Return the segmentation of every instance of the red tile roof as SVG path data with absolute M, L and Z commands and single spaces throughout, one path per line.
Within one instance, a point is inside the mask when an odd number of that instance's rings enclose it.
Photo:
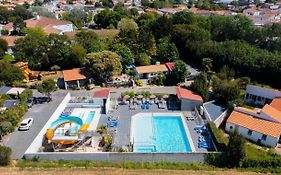
M 273 107 L 267 104 L 262 108 L 262 109 L 261 111 L 265 114 L 272 118 L 278 122 L 281 123 L 281 111 L 279 111 Z
M 170 72 L 174 69 L 175 63 L 173 62 L 168 62 L 164 64 L 166 65 L 166 66 Z
M 271 106 L 279 111 L 281 111 L 281 98 L 277 98 L 273 99 L 274 100 L 270 103 L 270 107 Z
M 233 111 L 229 117 L 227 121 L 227 123 L 231 123 L 251 130 L 257 132 L 270 136 L 277 138 L 279 138 L 281 134 L 281 124 L 273 122 L 254 117 L 250 115 L 236 111 Z
M 9 47 L 14 46 L 15 45 L 15 41 L 20 38 L 22 38 L 22 36 L 1 36 L 0 39 L 3 39 L 7 41 Z
M 64 81 L 68 81 L 81 80 L 86 79 L 86 77 L 83 73 L 83 71 L 79 68 L 75 68 L 77 69 L 65 70 L 61 71 L 63 72 Z
M 202 97 L 196 94 L 191 91 L 180 87 L 176 87 L 176 93 L 178 98 L 181 99 L 189 99 L 198 101 L 202 101 L 203 103 L 203 101 Z
M 108 89 L 101 89 L 103 90 L 99 90 L 95 92 L 94 91 L 93 97 L 96 98 L 108 98 L 109 96 L 110 90 Z

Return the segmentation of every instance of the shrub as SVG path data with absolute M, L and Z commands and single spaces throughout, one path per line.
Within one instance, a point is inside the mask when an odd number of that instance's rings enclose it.
M 224 134 L 224 132 L 220 129 L 216 127 L 215 123 L 211 122 L 209 122 L 208 125 L 209 128 L 213 139 L 214 139 L 214 141 L 218 149 L 222 151 L 226 150 L 226 147 L 228 143 L 228 139 Z
M 11 148 L 4 146 L 0 145 L 0 166 L 5 166 L 9 165 L 11 159 L 11 155 L 12 151 Z
M 141 86 L 139 87 L 143 86 L 143 84 L 141 80 L 138 79 L 136 80 L 135 81 L 136 86 Z
M 153 77 L 149 79 L 149 83 L 152 84 L 160 86 L 163 86 L 165 81 L 166 81 L 166 76 L 161 74 L 155 77 Z

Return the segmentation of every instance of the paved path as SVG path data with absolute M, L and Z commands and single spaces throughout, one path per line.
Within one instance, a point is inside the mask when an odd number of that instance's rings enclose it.
M 54 92 L 52 95 L 52 101 L 48 103 L 35 105 L 31 108 L 29 110 L 24 116 L 23 118 L 27 118 L 32 117 L 34 120 L 34 122 L 29 131 L 19 131 L 17 130 L 4 138 L 4 145 L 12 148 L 12 158 L 15 159 L 21 159 L 24 153 L 29 146 L 37 135 L 48 120 L 59 104 L 66 94 L 66 93 L 62 91 L 57 91 L 59 92 Z

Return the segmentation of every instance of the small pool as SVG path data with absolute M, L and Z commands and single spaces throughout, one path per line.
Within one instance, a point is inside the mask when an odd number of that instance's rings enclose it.
M 181 152 L 193 152 L 188 138 L 187 132 L 183 123 L 181 115 L 177 116 L 173 116 L 159 115 L 155 116 L 144 114 L 146 115 L 136 114 L 139 116 L 134 116 L 133 120 L 132 129 L 132 142 L 134 145 L 134 152 L 164 152 L 168 153 Z

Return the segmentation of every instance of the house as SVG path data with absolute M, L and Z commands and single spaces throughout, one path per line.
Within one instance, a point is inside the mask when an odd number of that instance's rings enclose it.
M 169 62 L 165 63 L 165 64 L 168 70 L 168 72 L 172 72 L 174 68 L 175 64 L 175 62 Z
M 28 19 L 24 21 L 26 23 L 26 27 L 29 28 L 41 28 L 43 29 L 45 33 L 49 34 L 53 33 L 58 34 L 62 34 L 66 32 L 73 32 L 74 30 L 73 25 L 71 22 L 62 20 L 55 19 L 43 16 L 36 15 L 34 18 Z M 11 23 L 9 23 L 2 27 L 2 30 L 7 30 L 11 33 L 13 30 L 13 24 Z
M 258 117 L 257 116 L 258 113 L 256 111 L 247 109 L 243 110 L 243 108 L 238 109 L 240 110 L 234 109 L 234 110 L 231 114 L 227 120 L 225 128 L 225 130 L 229 132 L 233 132 L 235 130 L 243 136 L 248 139 L 263 145 L 270 147 L 276 147 L 278 142 L 279 142 L 281 133 L 281 124 L 279 123 L 266 120 L 262 119 Z
M 275 98 L 281 97 L 281 91 L 280 91 L 273 89 L 267 88 L 251 85 L 247 85 L 246 88 L 246 93 L 244 99 L 246 103 L 258 106 L 263 106 L 266 104 L 268 104 Z
M 194 108 L 199 106 L 203 105 L 203 101 L 202 97 L 198 95 L 187 89 L 179 87 L 176 87 L 176 94 L 178 99 L 180 103 L 180 109 L 183 110 L 194 110 Z
M 65 87 L 65 89 L 68 89 L 70 87 L 74 87 L 81 88 L 81 86 L 85 86 L 88 80 L 84 72 L 84 69 L 80 68 L 74 68 L 76 69 L 65 70 L 61 71 L 63 72 L 63 76 Z
M 157 76 L 157 75 L 162 73 L 165 74 L 168 72 L 168 69 L 165 64 L 156 64 L 156 65 L 140 66 L 136 67 L 135 69 L 137 76 L 141 79 L 147 79 Z
M 217 127 L 219 127 L 223 121 L 224 121 L 227 114 L 227 108 L 225 106 L 214 100 L 212 101 L 211 101 L 204 103 L 202 107 L 203 111 L 203 114 L 208 121 L 210 121 L 214 122 Z
M 109 112 L 110 106 L 110 90 L 108 89 L 100 89 L 102 90 L 95 91 L 93 95 L 93 99 L 95 103 L 96 104 L 100 105 L 103 109 L 103 113 L 107 114 Z
M 2 86 L 1 88 L 0 86 L 0 95 L 5 94 L 13 96 L 16 96 L 22 93 L 25 89 L 25 88 L 10 87 L 6 86 Z
M 19 39 L 24 37 L 20 36 L 1 36 L 0 39 L 6 40 L 8 44 L 8 48 L 7 53 L 9 54 L 13 54 L 12 48 L 15 46 L 16 39 L 17 40 Z

